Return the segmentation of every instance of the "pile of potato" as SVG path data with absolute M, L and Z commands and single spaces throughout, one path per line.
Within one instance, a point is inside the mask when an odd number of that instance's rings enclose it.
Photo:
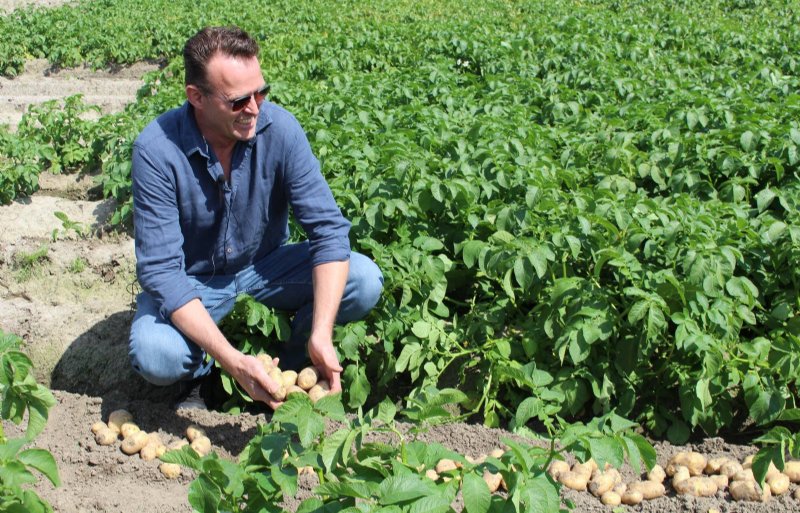
M 709 459 L 704 455 L 696 452 L 684 451 L 673 456 L 665 469 L 657 465 L 648 473 L 646 479 L 624 484 L 620 473 L 616 469 L 608 467 L 601 471 L 593 460 L 583 463 L 577 463 L 571 466 L 566 461 L 554 461 L 548 469 L 548 473 L 567 488 L 580 491 L 587 491 L 600 498 L 602 503 L 611 506 L 622 504 L 632 505 L 666 495 L 665 482 L 667 477 L 671 478 L 669 483 L 677 494 L 704 497 L 715 496 L 718 491 L 727 489 L 734 500 L 765 502 L 773 495 L 780 495 L 787 492 L 791 483 L 800 482 L 800 461 L 787 461 L 782 473 L 774 465 L 770 466 L 763 489 L 757 485 L 751 469 L 752 455 L 741 463 L 734 459 L 724 457 Z M 793 495 L 800 501 L 800 488 Z
M 212 445 L 210 440 L 201 429 L 195 426 L 189 426 L 186 431 L 186 440 L 181 439 L 173 443 L 168 447 L 164 445 L 157 433 L 147 433 L 141 430 L 134 422 L 133 415 L 126 410 L 121 409 L 112 412 L 107 423 L 100 421 L 93 424 L 91 429 L 95 436 L 95 441 L 100 445 L 112 445 L 122 438 L 120 447 L 123 453 L 131 456 L 137 454 L 145 461 L 150 461 L 160 457 L 168 450 L 176 450 L 188 444 L 202 457 L 211 452 Z M 181 471 L 179 464 L 161 463 L 159 469 L 167 478 L 177 478 Z
M 327 380 L 321 379 L 319 372 L 314 366 L 303 369 L 300 373 L 290 370 L 282 371 L 279 367 L 275 366 L 271 357 L 263 353 L 256 356 L 271 379 L 281 384 L 280 390 L 272 395 L 275 400 L 282 401 L 291 393 L 300 393 L 307 394 L 312 401 L 315 402 L 326 395 L 330 392 L 330 386 Z

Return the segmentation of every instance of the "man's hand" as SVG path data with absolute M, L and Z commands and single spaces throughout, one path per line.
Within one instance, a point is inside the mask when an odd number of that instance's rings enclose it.
M 265 371 L 261 362 L 255 357 L 243 354 L 237 364 L 228 369 L 229 372 L 250 397 L 254 400 L 264 402 L 274 410 L 283 403 L 280 401 L 276 401 L 271 394 L 277 392 L 280 387 L 280 384 L 271 379 Z M 273 362 L 277 364 L 277 360 Z
M 341 392 L 341 386 L 340 375 L 343 370 L 339 361 L 332 342 L 331 337 L 318 336 L 316 337 L 312 335 L 309 339 L 308 344 L 308 352 L 313 364 L 320 372 L 323 377 L 329 381 L 331 393 Z

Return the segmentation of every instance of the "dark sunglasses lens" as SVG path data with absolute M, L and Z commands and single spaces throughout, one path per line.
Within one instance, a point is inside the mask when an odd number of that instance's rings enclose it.
M 234 100 L 231 100 L 231 109 L 235 112 L 241 111 L 243 109 L 249 104 L 252 95 L 246 95 L 248 96 L 238 98 Z
M 269 92 L 271 86 L 267 85 L 265 86 L 254 93 L 255 98 L 257 102 L 260 102 L 264 100 Z

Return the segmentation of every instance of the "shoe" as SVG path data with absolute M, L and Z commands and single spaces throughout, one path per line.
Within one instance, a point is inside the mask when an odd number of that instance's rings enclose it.
M 175 410 L 188 409 L 208 410 L 207 406 L 201 394 L 202 379 L 197 379 L 186 383 L 186 391 L 180 397 L 175 406 Z

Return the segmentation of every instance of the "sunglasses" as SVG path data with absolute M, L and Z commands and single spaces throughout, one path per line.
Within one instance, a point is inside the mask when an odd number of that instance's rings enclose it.
M 244 109 L 250 102 L 251 98 L 255 99 L 256 103 L 260 105 L 264 100 L 272 87 L 268 83 L 259 89 L 253 92 L 233 99 L 229 99 L 221 94 L 215 93 L 221 98 L 228 103 L 233 112 L 238 112 Z

